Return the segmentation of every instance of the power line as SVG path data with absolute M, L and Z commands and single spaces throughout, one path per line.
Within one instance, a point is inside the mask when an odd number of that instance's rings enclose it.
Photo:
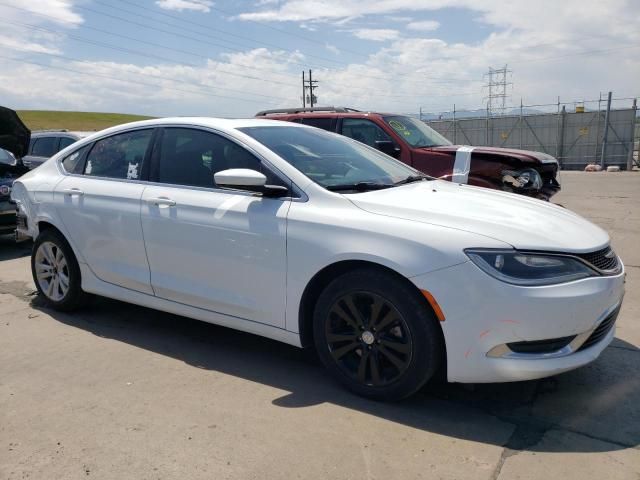
M 46 69 L 51 69 L 65 71 L 79 74 L 94 77 L 101 77 L 125 83 L 128 83 L 154 87 L 165 87 L 162 85 L 144 82 L 128 79 L 124 79 L 112 76 L 94 72 L 86 72 L 68 68 L 49 65 L 24 59 L 18 59 L 6 56 L 0 55 L 0 58 L 17 63 L 22 63 L 34 65 L 42 67 Z M 199 91 L 180 89 L 172 87 L 171 90 L 179 91 L 188 93 L 192 93 L 209 97 L 218 95 L 213 95 Z M 233 117 L 235 114 L 223 113 L 215 113 L 216 116 L 226 116 Z
M 226 35 L 257 43 L 293 53 L 293 51 L 281 46 L 271 43 L 266 42 L 263 40 L 258 41 L 252 38 L 234 33 L 220 28 L 216 28 L 214 29 Z M 155 14 L 170 18 L 184 23 L 190 25 L 197 26 L 211 32 L 212 26 L 179 17 L 162 11 L 154 11 Z M 93 0 L 98 4 L 136 15 L 140 15 L 139 14 L 123 8 L 114 6 L 100 0 Z M 341 64 L 345 63 L 338 60 L 307 53 L 305 55 L 313 58 L 317 58 L 321 60 Z M 117 0 L 120 2 L 142 9 L 147 10 L 147 8 L 134 2 L 123 0 Z M 153 21 L 174 27 L 176 26 L 174 24 L 167 22 L 162 22 L 158 20 Z M 234 42 L 230 42 L 223 39 L 223 40 L 240 46 L 241 44 Z
M 227 50 L 245 53 L 245 50 L 240 49 L 205 40 L 192 36 L 174 32 L 160 28 L 147 25 L 115 15 L 97 10 L 84 6 L 77 5 L 74 7 L 84 10 L 148 29 L 161 32 L 202 43 L 206 43 Z M 456 79 L 441 77 L 427 76 L 426 78 L 449 84 L 453 81 L 466 81 L 466 79 Z M 370 74 L 364 77 L 371 79 L 387 80 L 395 80 L 397 76 L 386 77 L 376 76 Z M 152 20 L 147 16 L 128 11 L 132 15 L 153 21 L 158 22 L 158 20 Z M 206 38 L 220 39 L 218 38 L 211 35 L 197 32 L 192 32 Z M 305 67 L 309 64 L 294 61 L 290 61 L 291 64 Z M 282 50 L 292 54 L 300 53 L 300 52 L 280 48 Z M 319 65 L 320 68 L 328 71 L 332 68 L 323 65 Z M 408 80 L 409 83 L 423 84 L 423 81 L 416 81 Z M 349 66 L 347 62 L 334 61 L 344 66 Z M 246 48 L 254 48 L 252 47 L 243 45 L 235 43 Z M 256 41 L 257 44 L 264 44 L 264 42 Z M 228 43 L 234 43 L 226 40 L 222 40 Z M 247 68 L 255 68 L 248 66 L 243 66 Z M 180 28 L 175 26 L 172 25 L 173 28 Z M 20 8 L 7 5 L 13 8 Z M 159 22 L 166 24 L 168 22 Z M 280 74 L 278 71 L 274 73 Z M 264 69 L 261 70 L 269 71 Z
M 156 75 L 143 72 L 127 72 L 136 75 L 146 77 L 197 87 L 201 90 L 209 92 L 210 96 L 232 100 L 236 100 L 246 102 L 257 102 L 262 100 L 231 96 L 221 95 L 212 89 L 230 90 L 216 87 L 212 87 L 206 84 L 197 82 L 188 82 L 160 75 Z M 78 59 L 71 57 L 45 52 L 32 52 L 38 55 L 42 55 L 50 57 L 58 58 L 78 63 L 83 63 L 88 65 L 95 66 L 96 62 Z M 288 101 L 290 98 L 280 97 L 272 97 Z M 281 102 L 265 102 L 272 104 L 277 104 Z M 231 90 L 235 92 L 242 92 L 237 90 Z
M 164 61 L 172 62 L 177 65 L 186 66 L 192 68 L 201 68 L 201 66 L 190 62 L 176 62 L 175 60 L 162 56 L 143 52 L 106 43 L 95 41 L 78 35 L 58 32 L 52 29 L 19 22 L 8 22 L 0 19 L 1 23 L 12 25 L 18 25 L 28 28 L 53 33 L 53 34 L 66 36 L 77 41 L 116 51 L 137 55 L 145 58 L 152 57 Z M 239 74 L 216 68 L 216 73 L 224 73 L 245 78 L 279 84 L 287 86 L 295 86 L 287 83 Z M 367 94 L 368 97 L 381 98 L 415 98 L 420 94 L 408 95 L 380 94 Z M 278 97 L 253 93 L 221 87 L 216 87 L 221 90 L 233 91 L 239 93 L 246 93 L 267 98 L 287 100 L 285 97 Z M 57 55 L 49 54 L 49 55 L 67 59 L 78 62 L 91 63 L 83 60 Z M 439 95 L 429 94 L 429 98 L 442 97 L 458 96 L 458 94 L 446 95 Z M 127 39 L 133 39 L 131 37 L 111 33 L 109 34 Z M 156 75 L 155 77 L 171 81 L 176 80 L 169 78 Z M 42 55 L 47 55 L 47 52 L 33 52 Z M 194 83 L 176 81 L 177 82 L 192 85 Z M 407 105 L 413 105 L 415 102 L 406 102 Z
M 324 46 L 327 44 L 321 41 L 310 38 L 304 35 L 278 28 L 271 25 L 260 22 L 253 20 L 243 20 L 260 26 L 266 28 L 291 36 L 313 43 Z M 360 56 L 369 58 L 370 55 L 341 47 L 340 46 L 340 50 Z M 234 15 L 232 13 L 215 6 L 210 6 L 209 8 L 216 11 L 229 15 Z
M 78 41 L 89 44 L 126 53 L 137 55 L 146 58 L 155 58 L 159 60 L 171 62 L 178 65 L 187 66 L 194 68 L 202 68 L 197 64 L 186 62 L 179 62 L 173 59 L 155 54 L 148 53 L 97 41 L 66 32 L 62 33 L 52 29 L 19 22 L 7 22 L 1 19 L 0 22 L 12 25 L 20 25 L 31 29 L 44 31 L 53 33 L 57 35 L 63 35 Z M 252 76 L 221 69 L 216 66 L 216 72 L 234 76 L 292 87 L 296 87 L 296 85 L 291 84 L 275 80 Z M 285 75 L 283 72 L 279 75 Z

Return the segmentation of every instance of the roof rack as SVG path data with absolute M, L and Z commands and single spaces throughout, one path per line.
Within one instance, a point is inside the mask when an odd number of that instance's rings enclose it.
M 48 133 L 63 132 L 67 132 L 70 130 L 66 129 L 43 129 L 41 130 L 35 130 L 31 132 L 34 133 Z
M 359 112 L 359 110 L 351 108 L 345 107 L 326 106 L 326 107 L 293 108 L 283 109 L 277 109 L 267 110 L 261 111 L 256 114 L 256 117 L 262 116 L 266 116 L 272 114 L 290 114 L 310 112 L 325 112 L 338 113 L 355 112 Z

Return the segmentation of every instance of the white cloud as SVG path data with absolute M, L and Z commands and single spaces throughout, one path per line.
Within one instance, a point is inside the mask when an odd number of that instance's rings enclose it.
M 364 28 L 351 31 L 354 36 L 358 38 L 367 40 L 380 42 L 385 41 L 392 40 L 398 38 L 399 34 L 398 30 L 388 29 L 377 29 Z
M 98 53 L 89 63 L 70 63 L 34 54 L 35 61 L 87 73 L 82 74 L 11 62 L 12 68 L 0 69 L 0 96 L 7 105 L 22 108 L 118 111 L 156 115 L 251 115 L 260 109 L 300 105 L 300 67 L 291 62 L 307 62 L 319 84 L 317 94 L 322 104 L 340 104 L 358 108 L 397 112 L 417 112 L 419 105 L 430 111 L 442 110 L 481 107 L 483 76 L 489 66 L 497 67 L 507 63 L 514 72 L 514 104 L 522 94 L 526 103 L 552 102 L 558 94 L 564 100 L 597 98 L 599 92 L 612 89 L 615 95 L 639 95 L 640 64 L 636 60 L 640 42 L 638 0 L 610 0 L 604 5 L 594 0 L 541 0 L 534 2 L 499 0 L 386 0 L 374 3 L 351 0 L 284 0 L 276 4 L 264 4 L 259 10 L 288 18 L 297 14 L 309 28 L 320 28 L 329 40 L 338 30 L 388 43 L 366 45 L 368 54 L 346 53 L 351 47 L 348 42 L 321 43 L 312 50 L 308 43 L 292 41 L 306 52 L 328 55 L 337 44 L 344 54 L 334 58 L 334 68 L 324 68 L 302 54 L 259 48 L 202 61 L 199 67 L 186 67 L 165 62 L 148 66 L 132 65 L 125 55 L 120 62 L 104 62 Z M 396 22 L 389 28 L 388 16 L 412 17 L 413 24 L 429 21 L 413 13 L 453 6 L 466 9 L 465 13 L 484 23 L 490 33 L 483 40 L 447 42 L 437 38 L 424 38 L 423 30 L 401 29 Z M 0 43 L 3 56 L 24 57 L 24 51 L 62 50 L 61 38 L 18 28 L 2 32 Z M 83 20 L 73 10 L 73 2 L 35 1 L 28 6 L 67 5 L 56 13 L 56 22 L 71 28 Z M 50 24 L 33 15 L 28 20 L 0 5 L 0 17 L 9 21 Z M 358 17 L 358 25 L 369 28 L 341 27 L 335 24 Z M 442 28 L 459 34 L 456 24 L 443 22 Z M 585 50 L 607 50 L 611 52 L 582 55 Z M 296 30 L 297 34 L 313 37 L 311 33 Z M 27 2 L 12 1 L 22 9 Z M 187 85 L 170 80 L 183 80 Z
M 1 51 L 3 55 L 14 56 L 17 52 L 22 54 L 26 52 L 51 54 L 60 53 L 59 46 L 64 39 L 63 33 L 65 28 L 74 28 L 80 26 L 84 21 L 82 16 L 73 11 L 74 2 L 66 0 L 34 0 L 27 2 L 20 0 L 5 0 L 0 5 L 0 17 L 3 21 L 0 38 Z M 45 28 L 54 28 L 57 34 L 38 29 L 39 25 Z M 23 23 L 28 23 L 34 27 L 25 27 Z
M 50 54 L 56 54 L 60 53 L 60 49 L 53 47 L 49 47 L 39 43 L 26 41 L 22 39 L 0 35 L 0 46 L 10 51 L 43 53 Z
M 418 31 L 435 31 L 440 27 L 440 23 L 438 21 L 428 20 L 423 21 L 417 21 L 408 23 L 406 27 L 411 30 Z
M 20 0 L 6 0 L 5 4 L 15 6 L 22 10 L 26 10 L 33 13 L 47 15 L 54 22 L 66 26 L 75 26 L 83 23 L 83 17 L 73 11 L 73 4 L 78 3 L 70 0 L 32 0 L 28 1 Z M 3 5 L 0 8 L 0 17 L 5 18 L 8 16 L 15 17 L 19 16 L 24 17 L 24 13 L 18 14 L 19 10 L 8 8 Z
M 334 45 L 327 43 L 326 42 L 325 47 L 326 49 L 331 52 L 335 54 L 335 55 L 339 55 L 340 54 L 340 50 Z
M 206 13 L 210 11 L 210 7 L 213 6 L 213 2 L 209 0 L 157 0 L 156 5 L 163 9 L 168 10 L 185 11 L 183 10 L 200 11 Z

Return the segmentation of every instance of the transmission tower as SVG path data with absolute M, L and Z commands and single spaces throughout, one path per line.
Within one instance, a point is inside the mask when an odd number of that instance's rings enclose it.
M 499 112 L 503 114 L 505 113 L 508 95 L 508 86 L 513 85 L 513 83 L 507 81 L 508 77 L 512 72 L 506 64 L 503 68 L 495 69 L 490 67 L 488 73 L 483 76 L 488 80 L 485 86 L 488 91 L 488 96 L 484 98 L 487 102 L 487 108 L 490 115 L 494 115 Z

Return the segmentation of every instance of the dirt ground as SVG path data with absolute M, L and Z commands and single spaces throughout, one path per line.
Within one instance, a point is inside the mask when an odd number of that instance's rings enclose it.
M 9 237 L 0 238 L 0 479 L 330 479 L 524 479 L 553 478 L 640 479 L 640 203 L 640 172 L 600 173 L 564 172 L 561 178 L 564 190 L 554 200 L 582 214 L 609 231 L 615 248 L 627 266 L 627 293 L 614 342 L 593 365 L 549 379 L 519 383 L 466 386 L 452 384 L 429 386 L 410 400 L 394 404 L 376 403 L 355 397 L 334 384 L 312 355 L 276 342 L 179 317 L 103 299 L 76 315 L 59 314 L 41 307 L 29 275 L 29 245 L 14 245 Z

